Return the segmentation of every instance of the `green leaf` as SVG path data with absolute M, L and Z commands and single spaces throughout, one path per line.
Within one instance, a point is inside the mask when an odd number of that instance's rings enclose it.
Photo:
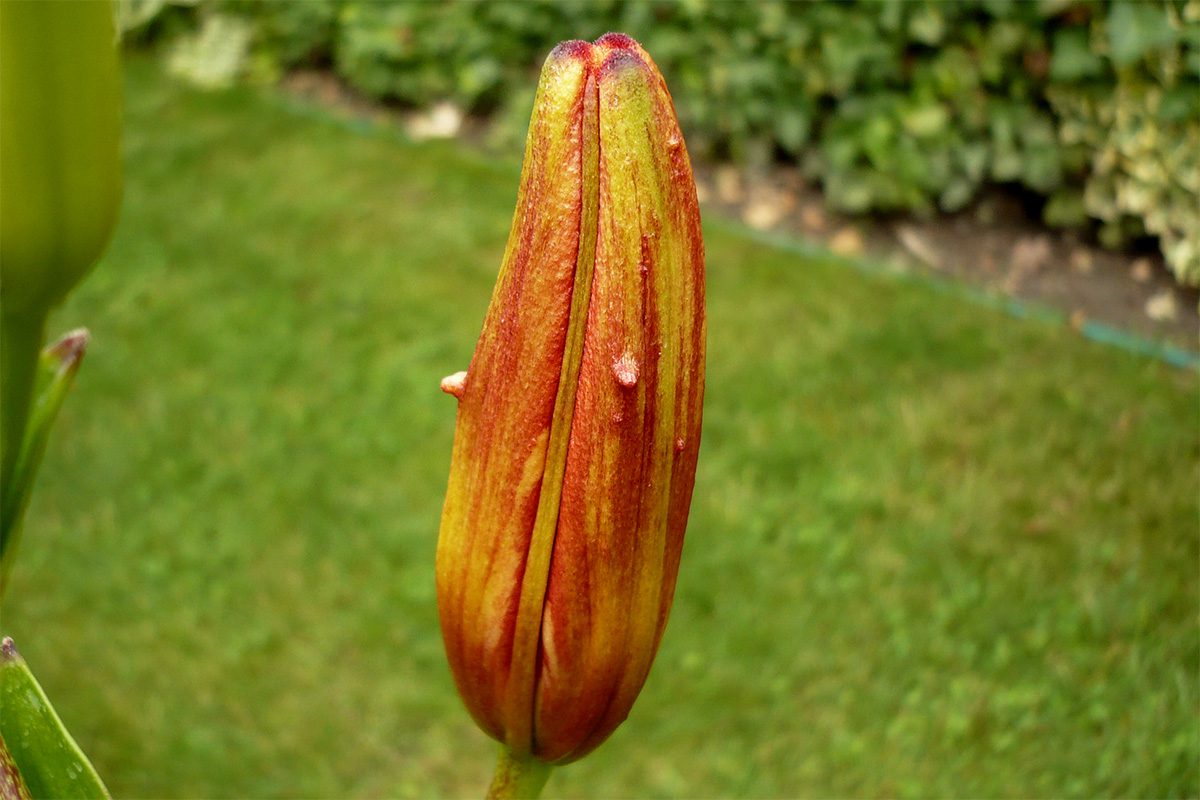
M 945 21 L 940 9 L 934 5 L 924 5 L 912 15 L 909 21 L 908 28 L 910 34 L 915 41 L 931 46 L 938 44 L 945 34 L 946 28 Z
M 959 177 L 950 181 L 940 195 L 938 200 L 939 206 L 943 211 L 952 212 L 960 210 L 969 202 L 975 191 L 975 183 L 964 177 Z
M 1050 77 L 1056 81 L 1073 81 L 1085 78 L 1095 77 L 1103 73 L 1103 60 L 1091 50 L 1087 30 L 1082 28 L 1068 28 L 1057 32 L 1054 38 L 1052 58 L 1050 66 Z
M 797 107 L 789 107 L 781 111 L 776 119 L 775 128 L 775 133 L 780 143 L 788 152 L 795 153 L 800 151 L 808 140 L 811 124 L 811 117 L 804 109 Z
M 1171 45 L 1175 40 L 1175 31 L 1171 26 L 1165 8 L 1157 4 L 1137 2 L 1121 2 L 1114 5 L 1108 23 L 1111 57 L 1118 66 L 1126 66 L 1135 62 L 1150 51 Z
M 1052 195 L 1043 210 L 1043 220 L 1052 227 L 1075 227 L 1082 226 L 1087 220 L 1087 213 L 1082 194 L 1077 187 L 1061 188 Z
M 202 88 L 213 89 L 227 87 L 245 69 L 254 32 L 248 21 L 231 15 L 221 14 L 211 14 L 205 18 L 198 32 L 174 41 L 167 62 L 169 71 Z
M 0 645 L 0 733 L 28 789 L 30 796 L 36 800 L 56 800 L 62 798 L 107 800 L 110 795 L 90 762 L 66 729 L 23 659 L 17 652 L 11 638 L 6 637 Z
M 42 351 L 37 368 L 33 393 L 33 401 L 22 442 L 11 473 L 6 474 L 0 497 L 0 597 L 5 589 L 20 533 L 23 514 L 55 420 L 77 372 L 88 342 L 88 332 L 82 328 L 69 333 Z
M 1195 118 L 1200 110 L 1200 95 L 1193 84 L 1184 84 L 1164 91 L 1157 117 L 1162 121 L 1172 123 L 1182 123 Z
M 949 113 L 943 105 L 936 103 L 930 103 L 912 108 L 905 111 L 902 116 L 902 123 L 906 131 L 915 137 L 930 137 L 938 134 L 945 130 L 950 120 Z

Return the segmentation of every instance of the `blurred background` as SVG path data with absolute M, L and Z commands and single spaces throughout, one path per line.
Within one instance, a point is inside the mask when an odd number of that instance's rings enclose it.
M 663 2 L 384 3 L 325 0 L 289 3 L 127 0 L 122 20 L 130 43 L 162 45 L 168 69 L 205 86 L 290 76 L 292 88 L 414 112 L 403 121 L 418 136 L 468 135 L 509 153 L 523 142 L 538 67 L 550 47 L 573 32 L 634 31 L 668 75 L 693 155 L 703 161 L 702 192 L 756 228 L 787 230 L 828 241 L 852 256 L 865 249 L 892 255 L 893 261 L 958 273 L 1007 294 L 1046 299 L 1077 314 L 1155 335 L 1194 333 L 1196 296 L 1170 292 L 1163 261 L 1179 284 L 1196 287 L 1200 277 L 1200 3 L 1031 1 L 813 3 Z M 888 214 L 893 225 L 847 225 L 829 212 Z M 1083 299 L 1088 281 L 1127 301 Z M 958 211 L 957 225 L 917 223 Z M 1135 255 L 1120 262 L 1104 257 L 1103 248 Z M 1071 232 L 1067 239 L 1039 235 L 1047 229 Z M 1101 253 L 1071 244 L 1102 244 Z
M 125 62 L 125 198 L 115 239 L 103 262 L 51 321 L 51 332 L 87 324 L 94 340 L 46 457 L 4 613 L 6 627 L 116 797 L 453 797 L 482 795 L 494 754 L 455 696 L 437 629 L 432 563 L 455 416 L 437 381 L 468 364 L 506 239 L 538 67 L 555 42 L 623 30 L 644 44 L 668 79 L 696 166 L 708 247 L 710 346 L 704 443 L 675 607 L 654 671 L 628 721 L 596 754 L 553 775 L 547 797 L 1191 797 L 1200 793 L 1200 414 L 1196 314 L 1200 256 L 1200 2 L 1120 2 L 433 2 L 130 0 L 119 5 Z

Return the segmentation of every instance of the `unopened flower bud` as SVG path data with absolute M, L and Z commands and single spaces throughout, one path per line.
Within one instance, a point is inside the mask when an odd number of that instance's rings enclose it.
M 64 298 L 100 256 L 114 227 L 120 193 L 120 88 L 112 3 L 95 0 L 56 0 L 52 2 L 0 2 L 0 203 L 0 283 L 5 315 L 41 315 Z
M 515 216 L 500 273 L 468 371 L 443 380 L 443 388 L 459 399 L 457 427 L 437 554 L 438 599 L 445 647 L 458 688 L 478 725 L 516 754 L 564 764 L 598 746 L 626 717 L 646 678 L 671 606 L 693 485 L 700 437 L 705 353 L 704 263 L 699 214 L 691 167 L 665 82 L 650 57 L 630 37 L 610 33 L 593 44 L 573 40 L 557 46 L 544 64 L 531 120 Z

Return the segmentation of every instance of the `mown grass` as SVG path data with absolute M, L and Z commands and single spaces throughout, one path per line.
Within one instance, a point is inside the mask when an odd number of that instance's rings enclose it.
M 95 340 L 47 456 L 3 621 L 117 797 L 479 797 L 492 767 L 493 745 L 469 723 L 448 676 L 437 627 L 432 562 L 455 413 L 437 380 L 467 364 L 498 265 L 516 192 L 516 161 L 495 164 L 455 144 L 414 145 L 290 111 L 276 97 L 245 89 L 204 95 L 166 81 L 148 63 L 132 62 L 127 83 L 127 191 L 120 229 L 106 260 L 54 320 L 56 330 L 87 323 Z M 867 274 L 755 244 L 728 225 L 708 225 L 710 348 L 705 438 L 676 605 L 654 672 L 626 724 L 596 754 L 551 776 L 550 797 L 1031 796 L 1194 796 L 1200 791 L 1197 375 L 1081 340 L 1066 328 L 1015 319 L 903 278 Z

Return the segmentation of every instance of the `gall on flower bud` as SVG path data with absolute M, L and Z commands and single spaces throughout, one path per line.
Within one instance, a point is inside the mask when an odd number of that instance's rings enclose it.
M 515 753 L 557 764 L 575 760 L 595 748 L 625 719 L 652 666 L 671 606 L 694 480 L 701 428 L 705 354 L 704 256 L 694 179 L 669 92 L 655 64 L 635 40 L 610 33 L 592 44 L 574 40 L 556 46 L 543 67 L 528 136 L 516 211 L 502 265 L 469 370 L 447 377 L 442 388 L 460 400 L 451 467 L 437 550 L 438 602 L 446 651 L 459 692 L 480 727 Z

